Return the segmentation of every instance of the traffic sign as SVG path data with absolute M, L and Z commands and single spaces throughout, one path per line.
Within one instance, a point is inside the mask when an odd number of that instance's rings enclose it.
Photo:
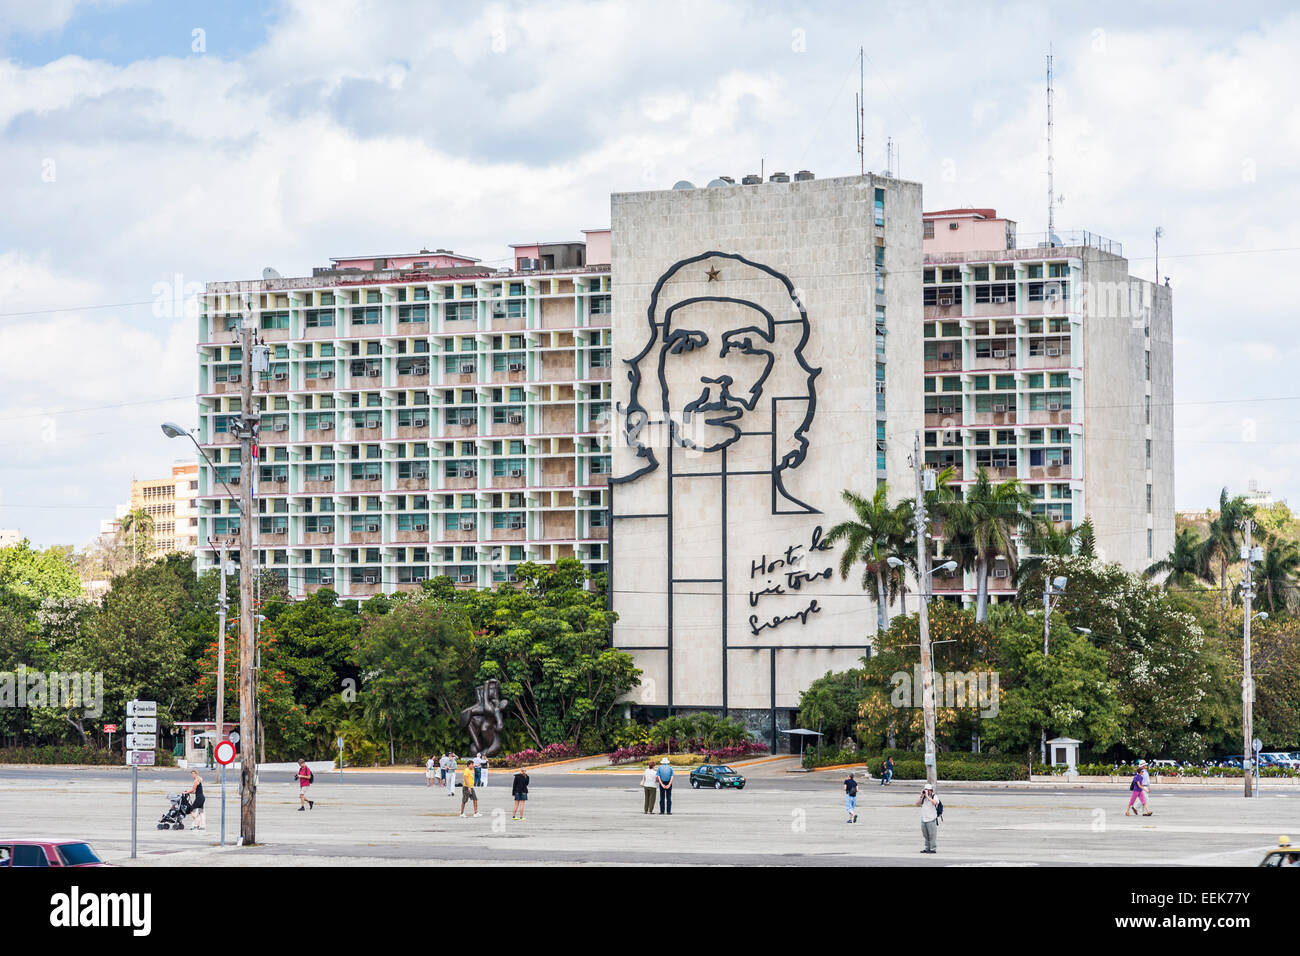
M 235 747 L 229 740 L 225 740 L 218 743 L 214 750 L 214 759 L 220 764 L 224 766 L 232 762 L 235 757 Z
M 127 716 L 156 716 L 157 710 L 157 705 L 155 701 L 134 700 L 127 702 Z
M 232 731 L 228 734 L 228 738 L 232 744 L 238 744 L 240 740 L 240 734 L 236 731 Z
M 157 717 L 128 717 L 126 721 L 126 731 L 128 734 L 137 733 L 156 733 L 157 729 Z
M 116 733 L 118 728 L 116 724 L 106 724 L 102 726 L 106 733 Z
M 151 766 L 155 765 L 156 753 L 152 750 L 143 750 L 129 749 L 127 752 L 127 764 L 137 766 Z
M 1253 750 L 1257 753 L 1262 750 L 1262 742 L 1259 738 L 1255 738 L 1252 742 Z
M 130 750 L 152 750 L 157 747 L 157 734 L 127 734 L 127 748 Z

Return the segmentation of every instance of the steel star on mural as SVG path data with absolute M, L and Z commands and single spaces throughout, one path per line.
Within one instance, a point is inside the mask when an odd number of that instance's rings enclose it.
M 721 272 L 714 266 L 707 271 L 708 281 L 710 282 L 718 280 Z

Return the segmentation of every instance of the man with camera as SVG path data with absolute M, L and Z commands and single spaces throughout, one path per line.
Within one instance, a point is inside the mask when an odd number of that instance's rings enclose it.
M 923 787 L 916 805 L 921 807 L 921 827 L 926 847 L 920 852 L 932 854 L 937 853 L 937 833 L 940 810 L 941 805 L 935 796 L 933 786 L 927 782 Z

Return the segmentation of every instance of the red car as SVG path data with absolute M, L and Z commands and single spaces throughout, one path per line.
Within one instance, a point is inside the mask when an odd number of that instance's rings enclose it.
M 0 838 L 0 867 L 90 867 L 107 866 L 88 843 L 75 841 L 9 840 Z

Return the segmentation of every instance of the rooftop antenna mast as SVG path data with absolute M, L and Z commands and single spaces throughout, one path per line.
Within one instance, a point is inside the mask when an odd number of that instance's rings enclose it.
M 1053 61 L 1052 48 L 1049 43 L 1049 52 L 1047 56 L 1046 89 L 1047 115 L 1047 153 L 1048 203 L 1047 240 L 1049 245 L 1055 245 L 1054 214 L 1055 206 L 1054 177 L 1053 134 Z
M 860 88 L 856 98 L 855 118 L 857 131 L 857 141 L 856 145 L 860 160 L 860 175 L 865 176 L 865 133 L 864 110 L 865 99 L 864 74 L 865 53 L 864 47 L 860 47 Z
M 893 176 L 894 164 L 894 153 L 892 141 L 892 136 L 887 138 L 887 164 L 886 169 L 887 175 Z

